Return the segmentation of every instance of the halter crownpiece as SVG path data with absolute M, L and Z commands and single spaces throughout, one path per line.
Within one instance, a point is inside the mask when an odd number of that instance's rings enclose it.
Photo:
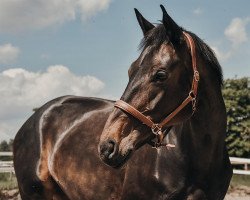
M 140 121 L 144 124 L 151 128 L 152 132 L 156 137 L 158 141 L 155 143 L 155 147 L 164 146 L 166 146 L 161 143 L 166 135 L 167 131 L 162 129 L 169 123 L 169 122 L 172 118 L 176 116 L 179 112 L 191 102 L 192 104 L 192 114 L 195 112 L 196 108 L 196 101 L 198 86 L 199 78 L 200 80 L 198 69 L 197 71 L 196 53 L 195 48 L 195 44 L 192 37 L 188 33 L 183 31 L 183 33 L 185 37 L 187 43 L 190 48 L 192 61 L 193 75 L 193 77 L 191 89 L 187 98 L 172 112 L 164 119 L 159 123 L 155 123 L 148 117 L 143 114 L 135 108 L 127 103 L 121 100 L 116 101 L 114 106 L 131 115 Z

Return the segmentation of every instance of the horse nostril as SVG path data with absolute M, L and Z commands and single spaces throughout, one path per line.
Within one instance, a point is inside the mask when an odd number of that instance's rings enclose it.
M 100 147 L 100 151 L 101 155 L 102 155 L 106 158 L 110 159 L 114 156 L 116 152 L 117 146 L 116 142 L 113 140 L 108 140 L 108 141 L 101 145 Z
M 115 155 L 116 151 L 116 142 L 114 140 L 110 140 L 108 141 L 110 149 L 109 159 L 110 159 Z

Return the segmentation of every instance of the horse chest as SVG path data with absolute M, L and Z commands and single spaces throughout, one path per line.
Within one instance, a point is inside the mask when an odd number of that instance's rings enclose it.
M 126 178 L 124 183 L 124 187 L 123 191 L 127 191 L 124 193 L 124 197 L 132 199 L 158 199 L 171 199 L 171 196 L 179 192 L 183 189 L 185 180 L 182 175 L 184 170 L 178 167 L 173 167 L 171 163 L 170 158 L 165 156 L 165 152 L 163 152 L 159 149 L 155 150 L 150 148 L 147 153 L 144 151 L 139 151 L 137 156 L 136 154 L 127 167 Z
M 184 187 L 185 179 L 185 166 L 184 162 L 181 157 L 177 157 L 177 149 L 172 151 L 171 150 L 161 149 L 157 149 L 157 156 L 153 175 L 159 187 L 161 187 L 161 191 L 168 196 L 170 194 L 180 190 Z

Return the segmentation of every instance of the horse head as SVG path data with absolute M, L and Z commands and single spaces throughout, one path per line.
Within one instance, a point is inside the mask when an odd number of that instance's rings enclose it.
M 163 13 L 162 23 L 155 26 L 144 18 L 136 8 L 135 10 L 136 16 L 144 35 L 141 45 L 142 50 L 140 55 L 131 65 L 128 72 L 129 77 L 129 81 L 120 101 L 117 102 L 113 111 L 107 121 L 101 136 L 98 150 L 101 159 L 107 164 L 115 168 L 123 165 L 131 156 L 135 150 L 147 143 L 152 143 L 152 140 L 157 136 L 161 143 L 163 138 L 167 133 L 170 127 L 184 121 L 190 117 L 194 111 L 191 103 L 195 100 L 196 94 L 190 94 L 192 92 L 195 73 L 193 67 L 193 60 L 190 49 L 192 44 L 188 42 L 188 38 L 183 31 L 168 14 L 163 6 L 161 5 Z M 173 112 L 188 99 L 185 106 L 172 116 Z M 169 114 L 171 117 L 167 118 L 167 122 L 158 126 Z M 148 123 L 153 122 L 152 127 Z

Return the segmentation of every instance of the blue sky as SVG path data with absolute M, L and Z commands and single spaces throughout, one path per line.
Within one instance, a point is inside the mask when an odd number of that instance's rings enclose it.
M 3 138 L 13 137 L 18 128 L 32 112 L 30 108 L 38 106 L 55 97 L 66 94 L 72 94 L 88 96 L 99 96 L 109 98 L 119 98 L 128 82 L 127 71 L 131 63 L 139 54 L 138 47 L 142 34 L 136 19 L 133 8 L 138 8 L 149 21 L 156 23 L 163 17 L 159 5 L 163 4 L 171 16 L 178 24 L 195 33 L 207 42 L 215 51 L 223 68 L 224 78 L 250 76 L 250 44 L 249 40 L 250 28 L 250 0 L 191 0 L 187 1 L 175 0 L 86 0 L 64 0 L 60 2 L 53 0 L 39 0 L 35 2 L 31 0 L 0 0 L 0 91 L 2 97 L 0 101 L 0 133 Z

